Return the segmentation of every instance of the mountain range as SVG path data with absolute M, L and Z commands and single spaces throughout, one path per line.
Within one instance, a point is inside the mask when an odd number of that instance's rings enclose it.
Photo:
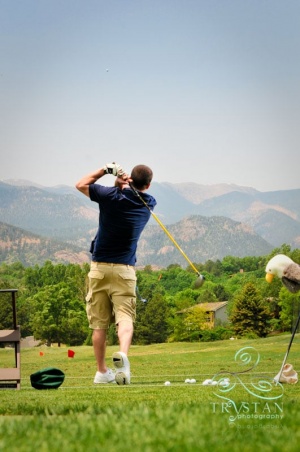
M 155 213 L 165 225 L 185 252 L 193 262 L 204 262 L 209 259 L 216 260 L 228 255 L 243 257 L 268 254 L 274 247 L 278 247 L 285 243 L 296 249 L 300 245 L 300 189 L 268 192 L 260 192 L 252 188 L 226 184 L 219 184 L 210 186 L 192 183 L 172 184 L 167 182 L 161 183 L 154 182 L 148 191 L 158 200 Z M 46 253 L 49 259 L 56 262 L 72 260 L 80 262 L 89 260 L 88 250 L 90 242 L 96 231 L 99 213 L 98 206 L 72 187 L 65 186 L 47 187 L 39 186 L 29 181 L 7 180 L 0 183 L 0 249 L 2 261 L 10 261 L 17 258 L 20 243 L 27 243 L 26 248 L 31 243 L 33 247 L 30 252 L 31 258 L 22 257 L 25 265 L 31 265 L 36 253 L 36 259 L 42 260 L 41 249 L 53 250 Z M 186 262 L 152 217 L 141 237 L 138 249 L 138 265 L 149 265 L 166 266 L 172 263 L 187 264 Z M 33 242 L 38 239 L 41 248 L 34 251 Z M 15 245 L 13 253 L 8 251 L 8 240 L 11 248 Z M 23 242 L 19 239 L 23 234 Z M 37 237 L 34 241 L 33 235 Z

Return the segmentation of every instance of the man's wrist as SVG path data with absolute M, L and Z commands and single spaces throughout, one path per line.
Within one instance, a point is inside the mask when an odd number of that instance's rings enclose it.
M 94 177 L 96 181 L 97 180 L 105 175 L 105 171 L 103 167 L 99 169 L 94 173 Z

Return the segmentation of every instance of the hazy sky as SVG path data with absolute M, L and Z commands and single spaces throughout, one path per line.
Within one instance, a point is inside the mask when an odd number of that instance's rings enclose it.
M 0 179 L 28 179 L 43 185 L 74 184 L 79 178 L 111 161 L 118 161 L 128 172 L 135 164 L 144 163 L 152 167 L 156 182 L 194 182 L 202 184 L 229 183 L 252 187 L 265 191 L 300 188 L 300 0 L 5 0 L 0 0 L 0 146 L 1 154 Z

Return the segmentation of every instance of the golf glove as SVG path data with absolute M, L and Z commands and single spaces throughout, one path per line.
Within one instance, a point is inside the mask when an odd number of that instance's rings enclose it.
M 119 165 L 114 162 L 113 163 L 109 163 L 105 165 L 103 169 L 104 169 L 105 174 L 111 174 L 115 176 L 121 176 L 125 174 L 125 172 L 120 165 Z

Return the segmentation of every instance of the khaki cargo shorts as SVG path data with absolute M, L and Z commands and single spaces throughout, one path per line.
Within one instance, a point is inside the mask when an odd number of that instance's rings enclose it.
M 128 265 L 105 263 L 91 262 L 90 271 L 88 275 L 89 281 L 89 290 L 86 299 L 86 310 L 90 329 L 108 329 L 110 324 L 114 323 L 117 324 L 123 320 L 135 322 L 136 313 L 136 275 L 134 267 Z

